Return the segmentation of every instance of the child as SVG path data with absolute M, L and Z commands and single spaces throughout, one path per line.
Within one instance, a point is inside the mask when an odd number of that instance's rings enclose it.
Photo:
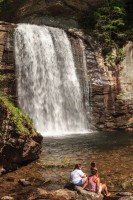
M 97 173 L 97 169 L 94 169 L 94 167 L 92 171 L 91 169 L 91 174 L 88 178 L 88 190 L 96 193 L 100 195 L 101 195 L 101 193 L 105 196 L 107 197 L 111 195 L 107 188 L 106 184 L 103 184 L 101 183 Z
M 90 172 L 94 171 L 92 170 L 97 170 L 96 163 L 93 161 L 92 160 L 90 168 Z

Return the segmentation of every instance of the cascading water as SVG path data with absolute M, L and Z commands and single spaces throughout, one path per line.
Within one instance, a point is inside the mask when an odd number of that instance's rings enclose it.
M 89 102 L 90 94 L 90 90 L 89 92 L 90 88 L 89 89 L 90 82 L 89 84 L 90 80 L 87 78 L 89 78 L 87 74 L 87 65 L 86 60 L 85 49 L 83 41 L 80 39 L 79 38 L 79 42 L 81 50 L 82 59 L 83 73 L 84 71 L 83 75 L 84 77 L 83 88 L 84 98 L 86 110 L 89 111 L 89 116 L 90 114 L 90 107 Z
M 21 24 L 16 28 L 15 35 L 15 49 L 16 69 L 18 80 L 18 97 L 19 105 L 23 111 L 27 113 L 32 119 L 38 132 L 39 132 L 43 135 L 49 134 L 51 133 L 53 135 L 59 133 L 73 133 L 77 132 L 80 133 L 86 131 L 86 120 L 82 101 L 82 97 L 78 80 L 76 74 L 74 61 L 70 42 L 65 32 L 61 29 L 43 26 L 29 25 L 25 24 Z

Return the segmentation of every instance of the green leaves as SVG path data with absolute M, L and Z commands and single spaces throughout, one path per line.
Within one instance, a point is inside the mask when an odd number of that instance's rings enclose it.
M 117 6 L 113 6 L 113 8 L 112 12 L 117 16 L 125 16 L 126 14 L 124 8 Z
M 125 9 L 126 8 L 125 5 L 126 5 L 124 0 L 105 0 L 104 4 L 99 8 L 95 11 L 94 16 L 95 20 L 94 29 L 94 34 L 102 47 L 104 56 L 105 56 L 105 62 L 107 66 L 112 68 L 124 59 L 125 53 L 121 47 L 124 40 L 127 36 L 127 32 L 125 32 L 126 28 L 126 19 L 127 15 Z M 116 50 L 115 54 L 112 53 L 114 48 Z
M 7 109 L 10 113 L 10 120 L 12 125 L 14 125 L 14 131 L 18 134 L 27 134 L 36 135 L 36 132 L 33 126 L 31 119 L 23 112 L 18 108 L 14 106 L 12 102 L 4 95 L 0 93 L 0 100 L 2 103 L 3 107 Z
M 125 18 L 125 11 L 123 7 L 123 2 L 121 5 L 121 2 L 116 0 L 117 1 L 111 0 L 107 0 L 104 5 L 100 8 L 98 8 L 94 15 L 96 20 L 95 28 L 97 32 L 101 35 L 101 40 L 101 41 L 105 42 L 105 41 L 109 40 L 109 38 L 106 38 L 106 35 L 111 38 L 110 39 L 110 43 L 112 43 L 111 40 L 114 40 L 122 29 L 125 25 L 124 16 Z M 101 34 L 103 32 L 102 36 Z M 106 34 L 104 34 L 105 32 Z

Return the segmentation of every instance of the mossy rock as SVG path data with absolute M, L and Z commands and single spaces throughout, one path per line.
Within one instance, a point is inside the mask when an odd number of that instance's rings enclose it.
M 7 172 L 11 170 L 15 170 L 26 162 L 29 162 L 33 160 L 38 159 L 41 152 L 41 144 L 43 137 L 38 133 L 36 131 L 33 126 L 31 119 L 23 112 L 10 101 L 7 97 L 2 94 L 0 94 L 0 111 L 1 115 L 0 120 L 0 150 L 1 148 L 0 155 L 0 176 L 2 173 L 4 168 L 4 172 Z
M 1 132 L 5 133 L 9 133 L 13 132 L 17 134 L 24 134 L 37 135 L 37 133 L 34 127 L 33 128 L 32 120 L 23 112 L 17 107 L 5 96 L 1 94 L 0 95 L 0 109 L 2 114 L 0 122 L 1 130 Z

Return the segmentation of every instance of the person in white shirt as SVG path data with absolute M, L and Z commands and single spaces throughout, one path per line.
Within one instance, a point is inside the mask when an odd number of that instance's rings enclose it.
M 82 186 L 84 189 L 88 184 L 88 179 L 85 173 L 83 173 L 83 171 L 81 169 L 81 164 L 76 164 L 73 171 L 71 172 L 70 177 L 70 182 L 77 186 Z

